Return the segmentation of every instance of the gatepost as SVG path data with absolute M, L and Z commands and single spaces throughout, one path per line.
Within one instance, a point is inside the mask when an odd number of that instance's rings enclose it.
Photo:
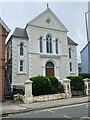
M 24 102 L 27 103 L 32 103 L 33 101 L 32 88 L 32 81 L 30 80 L 26 80 L 25 83 L 25 95 Z
M 85 89 L 86 95 L 90 95 L 90 79 L 89 78 L 85 78 L 84 81 L 85 85 Z
M 63 83 L 65 92 L 66 94 L 66 98 L 71 98 L 72 94 L 71 96 L 71 91 L 70 82 L 71 80 L 66 78 L 64 80 L 63 78 Z

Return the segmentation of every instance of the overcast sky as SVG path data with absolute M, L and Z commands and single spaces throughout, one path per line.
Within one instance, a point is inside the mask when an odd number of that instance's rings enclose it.
M 80 52 L 84 46 L 85 46 L 87 42 L 86 38 L 85 19 L 85 12 L 89 11 L 88 10 L 88 2 L 86 1 L 87 2 L 83 1 L 85 2 L 48 2 L 50 8 L 60 20 L 66 27 L 69 30 L 68 35 L 70 37 L 77 43 L 78 43 L 78 51 L 77 49 L 78 55 L 78 63 L 80 60 Z M 38 1 L 40 2 L 0 2 L 0 15 L 3 20 L 12 31 L 15 27 L 17 27 L 24 28 L 26 24 L 41 13 L 46 9 L 47 2 L 42 2 Z

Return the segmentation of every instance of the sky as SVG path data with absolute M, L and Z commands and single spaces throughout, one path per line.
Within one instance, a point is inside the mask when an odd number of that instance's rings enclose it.
M 37 2 L 33 1 L 33 2 L 29 0 L 23 1 L 18 0 L 18 2 L 12 2 L 7 0 L 7 2 L 4 0 L 3 1 L 1 0 L 0 5 L 0 16 L 6 24 L 10 29 L 11 31 L 15 29 L 15 27 L 25 28 L 26 24 L 37 16 L 45 10 L 46 10 L 47 2 L 48 2 L 50 8 L 60 20 L 66 27 L 68 29 L 68 33 L 67 35 L 75 41 L 78 45 L 77 50 L 78 62 L 80 62 L 80 52 L 87 43 L 86 31 L 85 20 L 85 14 L 88 10 L 88 2 L 87 0 L 85 1 L 74 2 L 68 1 L 62 2 L 55 2 L 55 0 L 50 2 L 49 0 L 47 1 L 43 0 L 39 1 L 37 0 Z

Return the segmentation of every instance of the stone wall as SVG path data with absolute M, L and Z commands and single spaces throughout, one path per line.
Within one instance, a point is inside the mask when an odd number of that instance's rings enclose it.
M 65 98 L 65 93 L 60 93 L 62 94 L 58 93 L 60 94 L 52 94 L 46 95 L 34 96 L 33 98 L 33 102 L 35 102 L 38 101 L 36 102 L 43 101 L 53 100 Z
M 28 101 L 29 99 L 28 103 L 36 102 L 44 101 L 53 100 L 62 99 L 66 98 L 66 94 L 64 93 L 60 93 L 56 94 L 52 94 L 44 95 L 36 96 L 32 96 L 32 102 L 31 101 L 29 97 Z M 21 100 L 25 102 L 25 96 L 19 94 L 15 94 L 14 96 L 14 100 Z M 26 102 L 27 104 L 27 101 Z
M 23 96 L 17 95 L 19 94 L 15 95 L 14 94 L 14 99 L 17 100 L 18 99 L 22 99 L 25 103 L 29 103 L 43 101 L 53 100 L 65 98 L 70 98 L 71 96 L 70 79 L 69 81 L 69 79 L 65 79 L 63 80 L 64 84 L 65 93 L 51 94 L 46 95 L 34 96 L 32 94 L 32 83 L 34 83 L 30 80 L 26 80 L 25 83 L 25 95 Z

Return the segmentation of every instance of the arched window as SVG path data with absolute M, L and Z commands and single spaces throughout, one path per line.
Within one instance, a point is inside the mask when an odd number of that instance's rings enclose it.
M 45 67 L 46 69 L 46 76 L 54 76 L 54 64 L 51 62 L 47 62 Z
M 41 35 L 40 38 L 40 52 L 43 52 L 43 46 L 42 39 L 43 39 Z
M 69 48 L 69 58 L 71 58 L 71 48 Z
M 20 55 L 23 55 L 23 43 L 20 43 Z
M 55 42 L 56 50 L 56 54 L 58 54 L 58 40 L 57 38 Z
M 72 62 L 70 62 L 70 73 L 72 70 Z
M 47 68 L 53 68 L 54 66 L 55 65 L 51 62 L 47 62 L 46 65 Z
M 49 33 L 46 37 L 46 49 L 47 53 L 52 53 L 52 38 L 50 34 Z

